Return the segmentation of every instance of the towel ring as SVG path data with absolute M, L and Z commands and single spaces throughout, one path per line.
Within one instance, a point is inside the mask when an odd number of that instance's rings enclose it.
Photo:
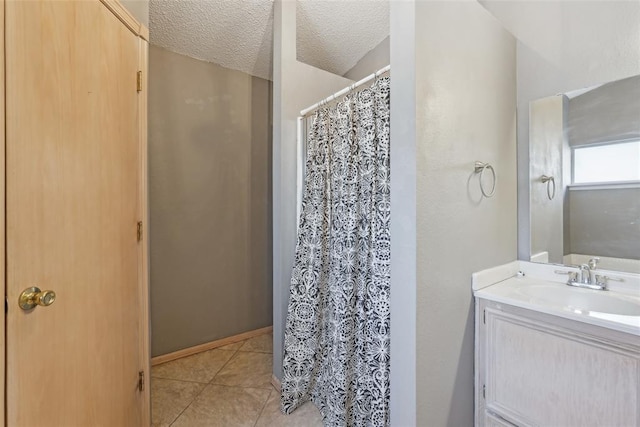
M 547 185 L 546 184 L 547 195 L 549 200 L 553 200 L 556 194 L 556 187 L 555 180 L 553 176 L 542 175 L 541 180 L 542 183 L 546 183 Z
M 475 172 L 480 174 L 479 182 L 480 180 L 480 188 L 482 193 L 484 197 L 490 198 L 495 194 L 496 184 L 496 174 L 493 166 L 488 163 L 481 162 L 476 160 L 475 165 Z M 491 171 L 493 184 L 492 184 L 491 191 L 487 192 L 484 187 L 483 182 L 483 173 L 488 169 Z

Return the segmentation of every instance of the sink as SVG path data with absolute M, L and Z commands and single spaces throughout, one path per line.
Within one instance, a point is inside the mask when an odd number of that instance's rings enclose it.
M 591 290 L 566 285 L 566 276 L 562 277 L 556 273 L 558 266 L 547 264 L 539 264 L 522 261 L 517 261 L 474 274 L 472 282 L 473 291 L 476 301 L 483 300 L 490 301 L 498 307 L 503 304 L 548 315 L 560 317 L 570 320 L 598 326 L 640 337 L 640 275 L 611 273 L 616 280 L 609 284 L 611 290 Z M 598 273 L 605 274 L 604 270 Z
M 556 285 L 538 284 L 540 285 L 523 287 L 517 291 L 524 294 L 531 302 L 556 306 L 560 305 L 565 309 L 576 313 L 589 312 L 596 312 L 628 316 L 640 316 L 640 300 L 636 301 L 605 291 L 592 290 L 569 287 L 565 285 Z

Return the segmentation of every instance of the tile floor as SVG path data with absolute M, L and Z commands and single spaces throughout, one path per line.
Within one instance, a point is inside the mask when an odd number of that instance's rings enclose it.
M 280 396 L 270 383 L 272 367 L 272 334 L 267 334 L 156 366 L 152 368 L 151 383 L 152 426 L 194 427 L 198 426 L 251 427 L 311 427 L 322 426 L 321 418 L 317 409 L 312 403 L 308 403 L 299 408 L 291 415 L 283 415 L 279 409 Z

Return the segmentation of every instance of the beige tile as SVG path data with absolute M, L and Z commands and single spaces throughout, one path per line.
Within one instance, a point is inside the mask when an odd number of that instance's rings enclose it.
M 254 387 L 271 389 L 272 361 L 272 355 L 267 353 L 245 352 L 239 351 L 235 355 L 213 379 L 212 384 L 246 387 Z
M 254 426 L 269 395 L 269 391 L 264 389 L 231 387 L 212 385 L 208 385 L 198 397 L 182 414 L 171 427 L 197 427 L 202 426 L 213 427 L 217 426 L 232 427 Z
M 273 345 L 273 335 L 270 333 L 257 336 L 249 339 L 245 341 L 243 346 L 240 349 L 240 351 L 263 352 L 264 353 L 272 353 Z
M 231 358 L 234 354 L 234 351 L 214 349 L 152 367 L 151 376 L 157 378 L 161 378 L 208 383 Z
M 203 384 L 156 378 L 152 378 L 151 383 L 151 393 L 152 427 L 169 426 L 178 416 L 193 400 L 206 385 Z
M 320 413 L 316 407 L 312 402 L 308 402 L 295 410 L 292 414 L 288 415 L 283 414 L 280 410 L 280 394 L 274 390 L 271 394 L 256 424 L 256 427 L 269 427 L 273 426 L 284 427 L 323 427 L 322 420 Z
M 228 344 L 224 346 L 219 347 L 216 349 L 223 350 L 230 350 L 234 351 L 240 349 L 243 345 L 245 341 L 239 341 L 239 342 Z

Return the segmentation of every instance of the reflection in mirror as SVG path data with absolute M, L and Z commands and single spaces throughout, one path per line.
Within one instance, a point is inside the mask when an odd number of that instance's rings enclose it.
M 532 101 L 529 108 L 530 174 L 531 261 L 558 263 L 570 265 L 591 264 L 601 269 L 640 273 L 640 75 L 590 88 Z

